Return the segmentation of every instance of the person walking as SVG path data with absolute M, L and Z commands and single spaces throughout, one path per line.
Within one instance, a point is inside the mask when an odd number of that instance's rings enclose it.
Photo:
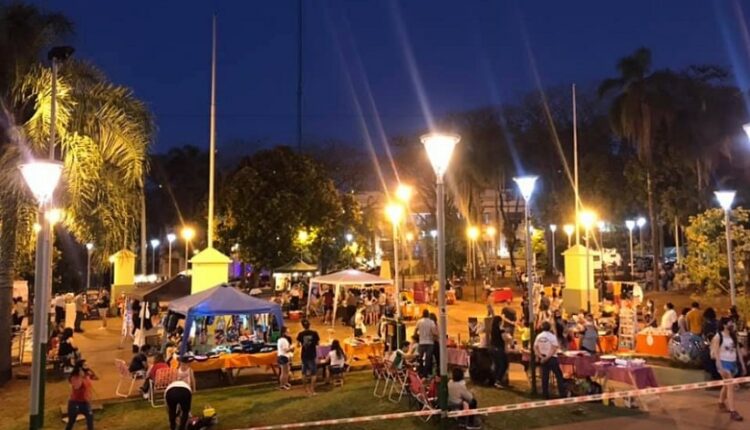
M 293 356 L 294 347 L 291 343 L 291 339 L 288 333 L 288 328 L 284 326 L 280 330 L 280 336 L 277 342 L 277 362 L 280 368 L 279 385 L 279 389 L 290 390 L 291 386 L 289 382 L 290 366 L 291 360 Z
M 301 348 L 302 369 L 303 377 L 303 383 L 305 386 L 305 390 L 308 395 L 312 396 L 316 395 L 315 391 L 315 387 L 317 372 L 317 347 L 320 341 L 319 334 L 315 331 L 310 329 L 310 322 L 305 318 L 301 323 L 303 327 L 303 331 L 299 332 L 296 339 Z M 309 386 L 307 385 L 309 381 Z
M 428 377 L 432 372 L 435 340 L 438 335 L 437 324 L 430 318 L 430 314 L 428 310 L 424 309 L 422 314 L 422 318 L 418 321 L 415 328 L 415 332 L 419 339 L 418 353 L 422 364 L 419 370 L 422 377 Z
M 97 300 L 97 307 L 99 315 L 101 319 L 101 324 L 100 329 L 107 329 L 107 316 L 110 305 L 110 295 L 108 290 L 102 288 L 100 292 L 99 296 Z
M 716 368 L 723 379 L 731 379 L 741 374 L 747 374 L 744 362 L 740 358 L 738 350 L 739 345 L 734 324 L 731 319 L 724 317 L 719 322 L 719 331 L 713 338 L 711 344 L 711 356 L 716 362 Z M 730 413 L 730 418 L 735 421 L 743 421 L 743 417 L 735 410 L 735 385 L 726 385 L 722 387 L 719 398 L 719 409 Z
M 68 380 L 71 386 L 72 391 L 68 401 L 67 415 L 68 421 L 66 425 L 66 430 L 72 430 L 76 422 L 76 419 L 79 414 L 83 414 L 86 421 L 87 430 L 94 430 L 94 419 L 91 407 L 92 391 L 92 380 L 98 379 L 94 372 L 88 368 L 84 360 L 79 360 L 74 366 L 72 371 Z
M 545 321 L 541 327 L 541 331 L 534 341 L 534 349 L 537 357 L 542 367 L 542 391 L 545 398 L 550 399 L 549 388 L 549 381 L 550 373 L 554 374 L 557 384 L 560 398 L 565 397 L 565 385 L 563 377 L 557 357 L 557 352 L 559 348 L 557 337 L 552 331 L 550 323 Z
M 81 325 L 84 315 L 85 297 L 85 293 L 80 293 L 75 296 L 74 300 L 75 304 L 75 314 L 74 331 L 77 333 L 82 333 L 83 331 Z
M 504 336 L 504 331 L 502 327 L 503 319 L 499 316 L 494 316 L 491 321 L 490 342 L 492 356 L 493 358 L 495 375 L 495 387 L 500 388 L 504 388 L 508 386 L 506 376 L 508 368 L 508 360 L 506 352 L 506 344 Z

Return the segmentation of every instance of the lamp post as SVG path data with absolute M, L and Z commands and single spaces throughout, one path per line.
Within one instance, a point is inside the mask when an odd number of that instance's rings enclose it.
M 51 222 L 45 221 L 44 212 L 45 206 L 49 204 L 62 172 L 62 163 L 55 161 L 57 82 L 58 63 L 71 56 L 74 50 L 71 46 L 53 47 L 47 55 L 52 65 L 50 116 L 49 161 L 34 161 L 20 166 L 22 176 L 34 195 L 39 205 L 38 222 L 41 227 L 37 236 L 37 246 L 35 258 L 34 310 L 33 351 L 30 396 L 29 429 L 35 430 L 44 426 L 44 381 L 46 365 L 48 313 L 47 309 L 51 292 L 51 259 L 52 235 Z
M 439 365 L 440 377 L 439 404 L 442 411 L 442 417 L 445 418 L 448 410 L 447 393 L 448 376 L 447 363 L 447 347 L 446 343 L 447 331 L 446 304 L 445 296 L 446 292 L 445 232 L 444 184 L 443 179 L 449 165 L 454 148 L 461 138 L 457 135 L 450 135 L 433 133 L 420 137 L 436 175 L 436 207 L 438 250 L 438 268 L 439 290 L 438 300 L 439 314 Z
M 167 277 L 168 279 L 172 277 L 172 273 L 171 266 L 172 260 L 171 256 L 172 250 L 172 244 L 176 239 L 176 235 L 172 233 L 168 233 L 170 234 L 167 234 L 168 248 L 168 273 Z
M 552 263 L 553 273 L 557 273 L 556 267 L 556 263 L 555 242 L 555 237 L 557 229 L 557 225 L 555 224 L 550 224 L 549 229 L 550 227 L 552 242 L 551 240 L 552 246 Z
M 477 296 L 476 285 L 476 252 L 475 247 L 476 241 L 479 236 L 479 229 L 474 226 L 469 226 L 466 231 L 469 245 L 469 254 L 468 256 L 469 260 L 471 277 L 474 291 L 474 299 L 476 300 Z
M 152 272 L 153 274 L 157 274 L 156 267 L 156 257 L 158 246 L 160 245 L 160 241 L 157 239 L 150 239 L 150 244 L 152 248 Z
M 725 214 L 725 225 L 727 249 L 727 254 L 730 289 L 731 306 L 736 306 L 736 292 L 734 272 L 734 263 L 731 230 L 731 223 L 730 214 L 736 191 L 716 191 L 715 195 Z
M 646 225 L 646 220 L 644 217 L 640 217 L 636 220 L 636 224 L 638 228 L 639 234 L 639 256 L 642 257 L 644 252 L 643 247 L 643 242 L 644 240 L 643 235 L 643 231 L 642 227 Z
M 195 230 L 191 227 L 187 226 L 182 228 L 181 235 L 185 243 L 185 271 L 189 270 L 188 269 L 189 251 L 189 245 L 192 239 L 195 235 Z
M 562 227 L 567 236 L 568 244 L 568 248 L 572 247 L 571 246 L 571 237 L 575 230 L 575 226 L 571 224 L 566 224 Z
M 430 235 L 432 239 L 433 243 L 433 268 L 435 271 L 437 277 L 437 238 L 438 232 L 434 229 L 430 231 Z
M 631 278 L 634 271 L 633 245 L 633 230 L 637 222 L 633 220 L 626 220 L 625 223 L 629 233 L 629 252 L 630 268 L 630 272 Z
M 532 266 L 531 229 L 529 215 L 529 203 L 534 190 L 535 183 L 538 176 L 526 176 L 524 177 L 516 177 L 514 179 L 525 201 L 524 208 L 525 236 L 526 234 L 525 246 L 527 279 L 528 311 L 530 330 L 530 338 L 532 345 L 535 339 L 534 314 L 534 298 L 533 291 Z M 537 391 L 536 383 L 535 362 L 535 353 L 532 346 L 530 360 L 531 386 L 531 393 L 535 395 Z
M 90 288 L 91 268 L 91 255 L 94 247 L 93 243 L 90 242 L 85 245 L 87 252 L 87 269 L 86 284 L 86 288 L 87 292 Z
M 394 284 L 396 291 L 396 318 L 400 319 L 401 315 L 400 302 L 400 295 L 401 289 L 399 283 L 399 267 L 398 232 L 398 228 L 404 215 L 404 210 L 403 206 L 397 203 L 389 203 L 386 207 L 386 214 L 392 225 L 393 254 L 394 256 Z
M 597 216 L 591 211 L 582 211 L 580 214 L 580 224 L 584 227 L 585 233 L 586 255 L 586 280 L 587 302 L 587 312 L 591 314 L 591 287 L 590 264 L 590 256 L 589 235 L 590 231 L 594 224 Z

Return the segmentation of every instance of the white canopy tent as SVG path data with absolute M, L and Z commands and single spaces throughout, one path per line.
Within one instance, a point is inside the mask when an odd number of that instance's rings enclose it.
M 334 285 L 334 305 L 332 323 L 332 327 L 335 322 L 341 287 L 361 286 L 365 287 L 369 287 L 381 285 L 391 285 L 393 281 L 379 276 L 352 269 L 346 270 L 312 278 L 309 283 Z M 309 306 L 312 292 L 312 288 L 308 288 L 308 295 L 307 306 L 309 311 Z

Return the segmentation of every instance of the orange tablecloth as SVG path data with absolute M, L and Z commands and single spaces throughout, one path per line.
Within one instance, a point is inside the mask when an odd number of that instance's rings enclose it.
M 637 334 L 636 339 L 636 345 L 635 350 L 637 354 L 665 357 L 670 358 L 669 347 L 670 336 L 667 336 L 655 334 Z
M 614 352 L 618 350 L 618 336 L 614 335 L 599 336 L 599 345 L 602 354 L 608 354 Z
M 344 352 L 349 360 L 353 359 L 358 360 L 367 361 L 369 356 L 383 356 L 384 352 L 384 344 L 381 342 L 367 343 L 369 342 L 354 344 L 347 340 L 342 343 Z
M 401 314 L 402 318 L 407 319 L 417 319 L 421 318 L 421 307 L 417 305 L 409 303 L 410 304 L 403 304 L 401 307 Z
M 277 351 L 272 352 L 252 354 L 237 353 L 225 354 L 215 358 L 209 359 L 203 362 L 193 361 L 190 365 L 194 372 L 203 372 L 217 370 L 235 369 L 260 366 L 273 366 L 277 365 Z

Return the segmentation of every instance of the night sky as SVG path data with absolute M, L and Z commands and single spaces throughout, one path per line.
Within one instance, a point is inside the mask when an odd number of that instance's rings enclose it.
M 537 87 L 577 83 L 584 86 L 615 74 L 615 61 L 640 46 L 651 48 L 656 68 L 679 68 L 689 64 L 714 63 L 731 68 L 743 89 L 750 83 L 750 40 L 746 27 L 750 6 L 738 0 L 610 1 L 473 1 L 413 0 L 398 2 L 386 0 L 306 1 L 304 17 L 305 136 L 308 143 L 333 138 L 361 146 L 364 123 L 373 139 L 379 140 L 378 118 L 387 137 L 426 130 L 428 112 L 437 117 L 444 113 L 495 103 L 506 103 Z M 185 144 L 208 147 L 211 15 L 216 12 L 219 26 L 218 123 L 219 150 L 236 147 L 238 140 L 268 145 L 295 142 L 297 0 L 251 1 L 116 1 L 68 0 L 35 2 L 49 9 L 63 12 L 75 22 L 77 34 L 72 42 L 79 58 L 89 59 L 101 67 L 114 81 L 131 87 L 153 110 L 159 128 L 156 151 Z

